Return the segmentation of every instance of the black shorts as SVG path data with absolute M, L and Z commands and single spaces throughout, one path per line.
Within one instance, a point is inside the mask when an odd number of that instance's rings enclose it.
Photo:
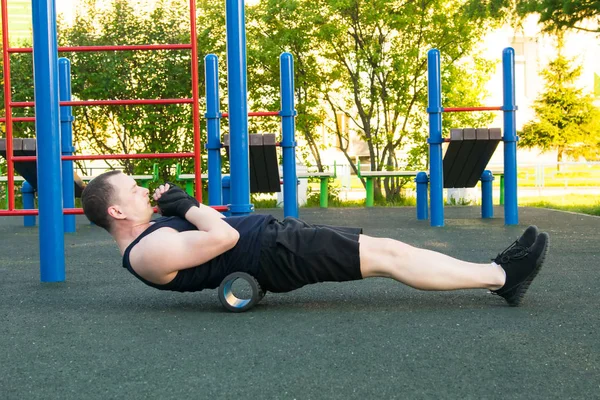
M 260 265 L 258 280 L 264 290 L 275 292 L 288 292 L 309 284 L 328 281 L 338 282 L 362 279 L 360 268 L 359 245 L 359 236 L 362 232 L 362 228 L 351 228 L 320 225 L 312 225 L 297 219 L 289 217 L 281 221 L 274 220 L 264 228 L 261 240 Z

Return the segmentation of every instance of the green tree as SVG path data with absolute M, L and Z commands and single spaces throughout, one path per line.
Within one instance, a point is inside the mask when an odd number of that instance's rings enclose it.
M 539 147 L 542 151 L 557 150 L 557 162 L 563 161 L 565 155 L 574 157 L 583 156 L 589 159 L 597 159 L 600 154 L 600 112 L 593 104 L 593 98 L 575 86 L 575 82 L 581 73 L 581 67 L 571 65 L 574 61 L 565 57 L 560 50 L 562 46 L 559 45 L 559 54 L 542 73 L 546 81 L 544 91 L 535 102 L 533 108 L 536 114 L 536 119 L 525 124 L 520 135 L 519 145 L 526 148 Z
M 309 15 L 306 1 L 292 0 L 266 0 L 248 9 L 248 64 L 249 98 L 254 106 L 271 110 L 278 110 L 280 105 L 279 68 L 279 55 L 283 52 L 290 52 L 294 58 L 295 97 L 297 113 L 296 126 L 297 134 L 306 141 L 306 149 L 300 149 L 306 162 L 314 161 L 318 170 L 323 172 L 323 163 L 321 159 L 321 136 L 318 129 L 323 123 L 326 115 L 322 106 L 320 90 L 323 80 L 323 71 L 319 61 L 314 35 L 315 28 Z M 272 130 L 276 127 L 277 121 L 272 120 L 260 127 Z
M 319 54 L 330 62 L 325 67 L 326 82 L 320 89 L 332 115 L 345 114 L 352 122 L 352 129 L 344 130 L 336 117 L 333 130 L 348 161 L 356 172 L 357 166 L 348 152 L 349 133 L 355 132 L 367 145 L 372 170 L 393 169 L 402 166 L 410 168 L 423 168 L 426 158 L 427 115 L 425 111 L 427 104 L 426 81 L 427 49 L 440 48 L 444 69 L 442 73 L 445 105 L 465 105 L 478 104 L 485 93 L 481 90 L 489 65 L 475 58 L 474 63 L 459 62 L 470 56 L 479 40 L 494 23 L 487 17 L 481 19 L 467 18 L 465 8 L 469 3 L 436 1 L 399 3 L 391 0 L 319 0 L 308 3 L 313 7 L 309 13 L 315 26 L 315 39 L 319 46 Z M 445 117 L 447 130 L 453 123 L 469 126 L 484 124 L 490 120 L 489 115 L 463 115 Z M 386 179 L 384 183 L 388 199 L 397 195 L 402 184 L 399 180 Z M 411 148 L 406 157 L 399 157 L 399 151 Z M 376 195 L 380 190 L 376 184 Z
M 540 14 L 540 21 L 545 31 L 550 33 L 569 29 L 600 33 L 600 5 L 598 1 L 594 0 L 527 0 L 521 1 L 499 0 L 487 0 L 474 5 L 472 9 L 476 14 L 483 11 L 495 15 L 513 13 L 521 17 L 534 13 Z M 599 24 L 594 28 L 583 26 L 586 20 L 596 21 Z
M 164 51 L 106 52 L 83 52 L 70 54 L 73 67 L 72 90 L 75 97 L 81 99 L 136 99 L 191 98 L 191 52 L 187 50 Z M 76 118 L 74 134 L 79 148 L 87 146 L 93 152 L 104 153 L 171 152 L 192 151 L 193 147 L 191 105 L 77 107 L 74 111 Z M 152 10 L 136 8 L 126 0 L 114 0 L 109 7 L 97 7 L 95 1 L 87 1 L 83 9 L 77 14 L 74 24 L 61 30 L 60 43 L 66 45 L 164 44 L 169 43 L 190 43 L 188 1 L 159 1 Z M 129 173 L 147 173 L 154 160 L 123 160 L 122 164 Z M 168 176 L 166 167 L 173 164 L 173 160 L 160 161 L 163 178 Z M 205 42 L 199 40 L 199 55 L 207 53 Z M 180 160 L 186 167 L 191 160 Z M 202 78 L 200 92 L 204 91 Z

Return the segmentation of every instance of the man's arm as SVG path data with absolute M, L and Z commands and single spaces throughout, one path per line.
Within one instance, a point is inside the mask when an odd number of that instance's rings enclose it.
M 144 238 L 134 248 L 130 256 L 130 261 L 135 271 L 147 280 L 158 283 L 166 283 L 174 276 L 177 271 L 198 266 L 220 255 L 234 247 L 239 239 L 239 232 L 224 221 L 222 214 L 211 208 L 201 204 L 189 208 L 183 217 L 199 229 L 195 231 L 176 232 L 170 229 L 160 229 Z M 154 199 L 158 201 L 169 188 L 169 185 L 162 185 L 154 194 Z
M 239 234 L 234 228 L 223 229 L 219 227 L 208 231 L 192 231 L 178 232 L 174 230 L 165 228 L 157 230 L 143 239 L 135 246 L 130 254 L 130 262 L 133 268 L 140 276 L 154 283 L 163 284 L 171 281 L 179 270 L 190 268 L 203 264 L 233 248 L 239 239 Z M 223 224 L 228 225 L 223 220 Z

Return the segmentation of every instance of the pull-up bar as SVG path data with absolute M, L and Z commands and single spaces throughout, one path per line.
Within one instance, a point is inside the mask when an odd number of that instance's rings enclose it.
M 114 51 L 133 51 L 176 50 L 187 50 L 192 48 L 191 44 L 153 44 L 151 45 L 126 45 L 78 46 L 72 46 L 58 47 L 58 52 L 91 52 Z M 8 48 L 7 52 L 12 54 L 15 53 L 32 53 L 32 48 Z
M 515 96 L 514 48 L 505 48 L 502 53 L 503 77 L 503 106 L 497 107 L 442 107 L 440 53 L 438 49 L 433 49 L 428 52 L 428 106 L 427 111 L 429 115 L 429 151 L 431 226 L 444 226 L 443 177 L 442 144 L 445 140 L 442 136 L 442 113 L 448 112 L 499 111 L 503 111 L 504 127 L 503 131 L 504 153 L 505 201 L 505 225 L 518 225 L 517 191 L 516 130 L 515 114 L 517 109 Z
M 502 106 L 480 106 L 478 107 L 449 107 L 443 108 L 443 112 L 465 112 L 486 111 L 501 111 L 503 110 Z

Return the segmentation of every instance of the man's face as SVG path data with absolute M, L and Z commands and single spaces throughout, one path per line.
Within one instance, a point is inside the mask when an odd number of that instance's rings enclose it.
M 141 220 L 149 219 L 153 213 L 153 208 L 150 203 L 149 190 L 145 188 L 138 186 L 135 180 L 129 176 L 121 173 L 111 177 L 110 181 L 115 190 L 115 196 L 113 208 L 113 212 L 118 211 L 117 216 L 113 215 L 118 219 Z

